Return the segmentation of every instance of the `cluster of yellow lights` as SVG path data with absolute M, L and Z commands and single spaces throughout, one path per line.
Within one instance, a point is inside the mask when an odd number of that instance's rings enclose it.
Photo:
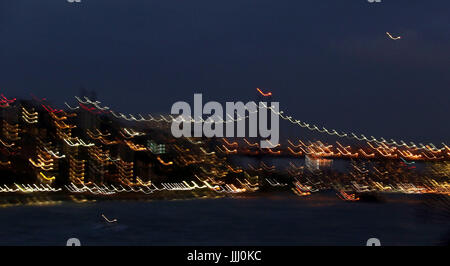
M 90 131 L 92 130 L 87 129 L 87 134 L 91 139 L 95 140 L 99 140 L 102 144 L 107 145 L 114 145 L 119 143 L 119 141 L 117 140 L 110 140 L 107 138 L 111 136 L 111 133 L 102 133 L 99 129 L 95 129 L 95 132 Z
M 21 139 L 19 135 L 20 131 L 19 126 L 19 124 L 9 124 L 7 121 L 3 120 L 3 134 L 6 139 L 10 141 L 17 141 Z
M 34 124 L 38 123 L 38 113 L 36 112 L 32 112 L 27 110 L 23 107 L 21 107 L 22 113 L 22 118 L 26 123 L 30 124 Z
M 58 192 L 63 190 L 60 188 L 55 188 L 51 187 L 47 184 L 48 185 L 40 184 L 39 185 L 33 184 L 14 184 L 14 188 L 10 188 L 9 186 L 5 185 L 0 185 L 0 192 L 5 193 L 11 193 L 22 192 L 26 193 L 41 192 Z
M 110 195 L 118 193 L 132 193 L 130 192 L 149 194 L 158 191 L 187 191 L 207 189 L 222 193 L 242 193 L 248 190 L 253 191 L 257 189 L 256 185 L 246 181 L 238 181 L 245 187 L 239 188 L 232 184 L 214 185 L 210 184 L 207 180 L 203 180 L 201 186 L 194 181 L 186 181 L 171 183 L 164 182 L 158 187 L 154 184 L 142 184 L 134 186 L 113 185 L 83 184 L 77 184 L 73 183 L 65 186 L 68 191 L 74 193 L 90 193 L 95 194 Z
M 137 131 L 131 128 L 122 128 L 120 132 L 121 136 L 122 136 L 126 139 L 130 139 L 139 136 L 145 136 L 146 134 L 147 133 Z
M 69 166 L 70 164 L 69 171 L 69 177 L 72 181 L 77 180 L 81 180 L 81 182 L 83 182 L 85 174 L 85 170 L 86 162 L 87 161 L 83 160 L 76 159 L 72 154 L 69 158 Z
M 224 144 L 216 147 L 221 152 L 227 154 L 244 154 L 255 155 L 263 153 L 274 155 L 284 155 L 288 154 L 294 156 L 299 156 L 308 155 L 316 157 L 345 158 L 364 158 L 368 159 L 375 158 L 397 159 L 404 158 L 410 160 L 441 160 L 446 158 L 450 153 L 446 150 L 449 148 L 445 146 L 445 150 L 435 150 L 431 147 L 427 145 L 427 149 L 423 150 L 418 148 L 399 148 L 395 146 L 389 146 L 385 143 L 376 143 L 366 142 L 367 148 L 360 148 L 356 151 L 352 151 L 352 146 L 345 146 L 336 140 L 336 145 L 326 145 L 320 141 L 306 144 L 301 140 L 297 140 L 295 144 L 292 140 L 287 140 L 288 145 L 285 147 L 280 144 L 274 145 L 268 141 L 273 148 L 269 148 L 259 149 L 259 144 L 250 142 L 244 138 L 241 146 L 237 141 L 231 142 L 224 138 L 223 139 Z

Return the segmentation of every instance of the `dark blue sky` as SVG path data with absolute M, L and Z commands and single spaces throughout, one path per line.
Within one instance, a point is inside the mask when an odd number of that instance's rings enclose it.
M 61 0 L 0 0 L 0 88 L 6 95 L 29 98 L 30 93 L 45 97 L 62 107 L 63 101 L 71 101 L 82 86 L 96 91 L 101 101 L 119 111 L 132 113 L 169 112 L 172 104 L 179 100 L 192 101 L 194 92 L 203 92 L 205 100 L 234 101 L 247 101 L 256 99 L 256 87 L 269 88 L 280 103 L 281 108 L 299 119 L 339 130 L 360 132 L 369 135 L 437 142 L 450 140 L 450 125 L 448 117 L 450 93 L 450 2 L 445 0 L 386 0 L 372 4 L 364 0 L 311 0 L 307 1 L 243 0 L 83 0 L 78 5 Z M 388 40 L 385 31 L 404 37 L 398 41 Z

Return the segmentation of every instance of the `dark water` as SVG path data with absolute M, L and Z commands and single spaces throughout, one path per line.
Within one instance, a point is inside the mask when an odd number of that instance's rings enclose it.
M 14 206 L 0 209 L 0 245 L 65 245 L 67 240 L 72 237 L 79 238 L 83 245 L 365 245 L 367 239 L 374 237 L 381 239 L 382 245 L 442 245 L 447 243 L 450 226 L 446 219 L 435 219 L 429 206 L 423 204 L 424 200 L 423 196 L 403 195 L 395 195 L 385 196 L 385 203 L 348 203 L 337 199 L 333 193 L 314 195 L 303 198 L 285 194 L 274 194 L 262 197 L 203 199 L 168 201 L 101 201 L 85 203 L 62 203 L 50 206 Z M 107 223 L 100 215 L 104 214 L 110 219 L 118 219 L 117 223 Z

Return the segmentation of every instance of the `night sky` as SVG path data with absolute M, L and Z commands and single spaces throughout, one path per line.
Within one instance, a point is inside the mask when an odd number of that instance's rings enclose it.
M 194 92 L 202 92 L 205 100 L 230 101 L 248 101 L 257 99 L 256 86 L 272 92 L 281 109 L 298 119 L 348 132 L 352 131 L 370 136 L 439 143 L 450 141 L 449 105 L 450 93 L 450 2 L 445 0 L 384 0 L 380 3 L 370 3 L 366 0 L 311 0 L 307 1 L 243 0 L 84 0 L 80 3 L 69 3 L 65 0 L 0 0 L 0 89 L 7 97 L 30 98 L 30 93 L 47 98 L 57 106 L 63 107 L 64 100 L 72 103 L 82 87 L 96 91 L 100 101 L 118 111 L 126 113 L 169 113 L 173 103 L 180 100 L 192 102 Z M 387 37 L 386 31 L 403 38 L 395 42 Z

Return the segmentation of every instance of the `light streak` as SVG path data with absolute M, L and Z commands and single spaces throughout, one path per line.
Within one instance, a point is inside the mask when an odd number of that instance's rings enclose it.
M 388 32 L 386 32 L 386 33 L 390 39 L 394 40 L 398 40 L 402 38 L 400 37 L 402 36 L 394 37 Z
M 258 88 L 255 89 L 261 94 L 261 95 L 265 97 L 272 96 L 272 92 L 265 93 L 263 92 Z
M 16 101 L 16 98 L 10 99 L 6 98 L 3 94 L 0 94 L 0 107 L 2 108 L 6 108 L 10 106 L 10 105 Z
M 41 171 L 40 173 L 41 177 L 48 181 L 52 181 L 55 180 L 55 177 L 49 177 L 45 176 Z
M 15 189 L 14 188 L 10 188 L 6 185 L 0 186 L 0 192 L 3 193 L 9 193 L 22 192 L 26 193 L 45 192 L 59 192 L 63 190 L 60 188 L 56 188 L 50 187 L 47 183 L 46 185 L 42 184 L 37 185 L 35 184 L 28 185 L 26 184 L 18 184 L 14 183 Z
M 172 161 L 166 162 L 163 161 L 159 155 L 157 158 L 157 159 L 160 163 L 166 166 L 173 165 L 173 162 Z
M 95 144 L 93 143 L 88 143 L 88 144 L 83 141 L 77 137 L 76 138 L 68 139 L 64 139 L 65 142 L 70 146 L 74 147 L 81 146 L 88 147 L 95 146 Z
M 100 215 L 104 218 L 104 220 L 108 222 L 109 223 L 115 223 L 119 220 L 116 219 L 113 219 L 111 220 L 107 218 L 104 214 Z
M 339 196 L 338 197 L 345 201 L 357 201 L 361 198 L 356 197 L 356 195 L 354 194 L 349 194 L 342 190 L 337 193 L 335 193 Z

